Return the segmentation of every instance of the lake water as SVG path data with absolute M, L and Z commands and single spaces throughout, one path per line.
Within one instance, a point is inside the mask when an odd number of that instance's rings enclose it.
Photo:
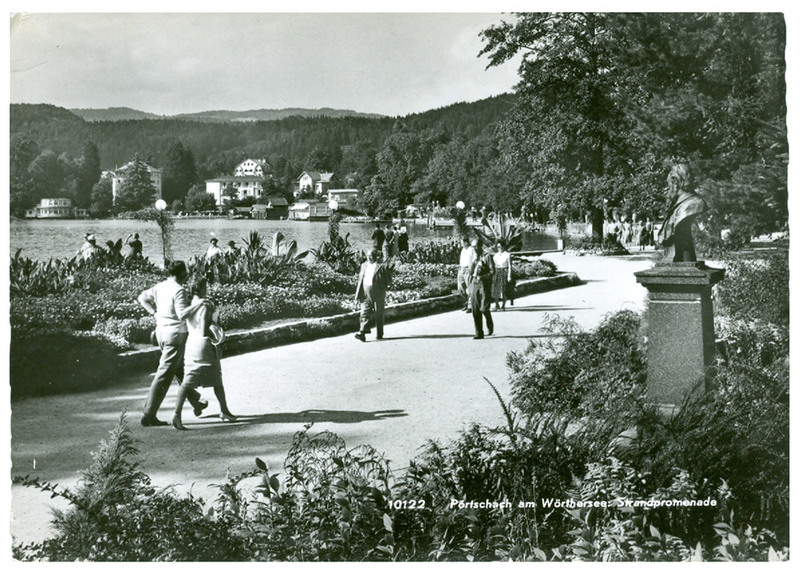
M 126 220 L 31 220 L 15 219 L 10 221 L 10 256 L 21 248 L 23 256 L 34 259 L 67 258 L 74 256 L 82 245 L 84 234 L 89 231 L 95 234 L 98 245 L 104 247 L 107 240 L 125 239 L 128 234 L 139 232 L 145 256 L 156 262 L 162 262 L 160 230 L 155 223 Z M 316 248 L 328 237 L 328 222 L 312 222 L 256 220 L 208 219 L 177 219 L 172 238 L 172 250 L 175 258 L 185 260 L 205 253 L 212 235 L 218 238 L 220 247 L 224 247 L 231 240 L 241 247 L 251 231 L 258 231 L 271 246 L 273 233 L 280 232 L 288 240 L 296 240 L 300 251 Z M 428 230 L 424 220 L 418 222 L 406 222 L 411 246 L 418 242 L 433 240 L 446 240 L 452 238 L 452 229 Z M 371 234 L 374 229 L 374 224 L 341 223 L 340 235 L 350 234 L 349 240 L 355 248 L 365 250 L 371 246 Z M 527 250 L 556 249 L 556 238 L 536 233 L 526 233 L 523 239 L 523 248 Z M 128 248 L 124 248 L 122 254 L 128 254 Z

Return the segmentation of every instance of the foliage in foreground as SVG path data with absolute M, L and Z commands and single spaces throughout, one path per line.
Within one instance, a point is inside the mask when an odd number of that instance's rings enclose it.
M 67 511 L 54 510 L 53 526 L 58 535 L 39 544 L 16 546 L 13 551 L 16 558 L 22 560 L 77 561 L 199 561 L 246 560 L 252 556 L 247 540 L 238 536 L 227 519 L 204 511 L 202 500 L 191 497 L 180 497 L 168 489 L 159 489 L 150 485 L 150 480 L 130 459 L 138 453 L 123 414 L 107 440 L 103 442 L 75 491 L 27 478 L 17 480 L 67 500 L 71 504 Z

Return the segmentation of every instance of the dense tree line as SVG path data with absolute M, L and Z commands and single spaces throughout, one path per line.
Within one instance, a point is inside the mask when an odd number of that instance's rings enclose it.
M 80 207 L 107 208 L 108 195 L 98 171 L 122 165 L 136 156 L 164 170 L 164 196 L 172 205 L 207 205 L 208 197 L 202 195 L 203 180 L 228 174 L 245 158 L 265 158 L 273 170 L 268 193 L 289 195 L 302 170 L 336 173 L 335 185 L 360 189 L 362 209 L 371 216 L 391 212 L 413 202 L 451 205 L 458 201 L 500 212 L 561 213 L 590 220 L 597 235 L 607 217 L 658 216 L 663 209 L 664 177 L 671 163 L 682 161 L 692 164 L 698 190 L 709 200 L 709 229 L 734 228 L 746 233 L 773 231 L 786 223 L 788 197 L 785 68 L 785 22 L 781 14 L 522 13 L 481 33 L 492 66 L 522 55 L 515 93 L 398 118 L 328 117 L 292 117 L 274 121 L 214 123 L 173 119 L 86 122 L 66 110 L 46 105 L 11 105 L 11 207 L 14 214 L 36 202 L 43 195 L 67 195 Z
M 785 67 L 785 23 L 782 14 L 552 14 L 520 14 L 481 33 L 493 66 L 522 54 L 516 106 L 499 129 L 505 162 L 526 172 L 523 198 L 547 207 L 590 215 L 596 234 L 610 211 L 657 213 L 663 205 L 663 175 L 671 162 L 682 161 L 692 164 L 697 186 L 709 202 L 711 231 L 732 227 L 751 234 L 773 230 L 786 222 L 788 145 L 786 134 Z

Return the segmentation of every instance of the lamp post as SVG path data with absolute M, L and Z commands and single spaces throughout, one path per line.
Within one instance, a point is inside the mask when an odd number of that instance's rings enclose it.
M 454 224 L 454 236 L 460 239 L 467 238 L 469 233 L 469 230 L 466 218 L 467 218 L 465 209 L 466 205 L 463 201 L 459 200 L 455 205 L 456 210 L 453 214 L 452 212 Z
M 332 243 L 339 235 L 339 221 L 340 217 L 337 211 L 339 206 L 337 199 L 332 199 L 327 203 L 330 211 L 329 216 L 329 237 Z
M 165 266 L 172 258 L 171 243 L 171 233 L 174 228 L 174 222 L 170 213 L 166 210 L 167 204 L 163 199 L 159 199 L 155 202 L 156 214 L 155 220 L 161 230 L 162 252 Z

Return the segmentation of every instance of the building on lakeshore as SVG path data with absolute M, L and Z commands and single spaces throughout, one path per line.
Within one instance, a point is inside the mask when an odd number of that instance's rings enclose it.
M 288 209 L 288 219 L 300 221 L 320 221 L 328 219 L 332 213 L 327 200 L 305 200 L 295 203 Z
M 227 197 L 238 200 L 242 200 L 248 198 L 258 199 L 261 195 L 263 191 L 265 179 L 263 176 L 251 175 L 246 176 L 225 176 L 206 180 L 206 192 L 214 196 L 217 206 L 223 205 L 223 200 Z M 230 188 L 236 193 L 231 194 L 226 191 Z
M 233 176 L 221 176 L 206 181 L 206 192 L 214 196 L 217 206 L 222 206 L 224 198 L 227 196 L 237 200 L 243 200 L 247 198 L 258 200 L 263 193 L 266 180 L 272 177 L 270 165 L 263 159 L 246 159 L 235 167 Z
M 262 198 L 261 202 L 266 203 L 258 203 L 252 206 L 252 217 L 257 219 L 283 220 L 289 218 L 289 204 L 285 198 L 278 196 L 271 196 L 266 198 Z
M 346 189 L 329 189 L 327 195 L 328 201 L 337 201 L 339 209 L 343 208 L 355 210 L 359 191 L 353 188 Z
M 297 178 L 297 188 L 295 191 L 295 199 L 303 192 L 312 191 L 319 198 L 326 197 L 334 173 L 323 173 L 311 171 L 305 171 Z
M 35 219 L 63 219 L 84 218 L 88 217 L 87 209 L 77 208 L 73 206 L 70 198 L 42 198 L 38 205 L 30 209 L 26 210 L 25 217 Z
M 118 190 L 120 186 L 125 180 L 129 171 L 133 168 L 134 162 L 132 161 L 120 167 L 118 167 L 113 170 L 103 172 L 101 176 L 110 178 L 112 183 L 112 201 L 115 201 L 118 194 Z M 159 200 L 162 196 L 162 170 L 153 167 L 145 163 L 145 165 L 150 177 L 151 182 L 155 190 L 155 198 Z

